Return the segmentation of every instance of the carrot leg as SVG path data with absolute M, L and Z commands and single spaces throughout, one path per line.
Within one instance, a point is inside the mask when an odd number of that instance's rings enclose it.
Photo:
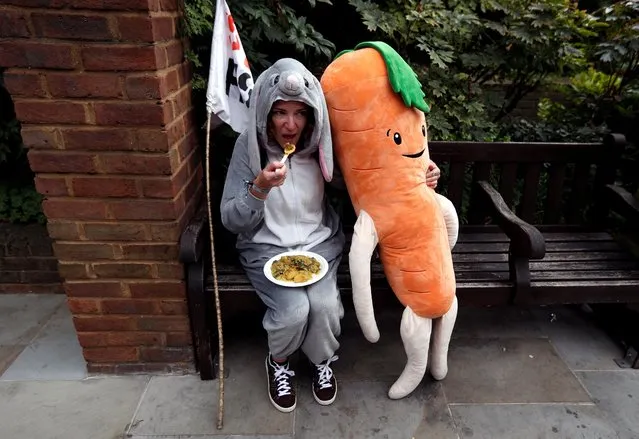
M 380 336 L 374 314 L 370 280 L 371 275 L 370 270 L 370 263 L 373 252 L 378 242 L 376 230 L 372 219 L 369 214 L 362 210 L 359 215 L 355 225 L 349 256 L 349 263 L 352 286 L 352 295 L 357 318 L 363 333 L 366 339 L 371 342 L 377 342 Z
M 442 210 L 447 230 L 447 232 L 450 246 L 451 250 L 455 245 L 457 241 L 459 229 L 459 222 L 457 213 L 453 203 L 449 199 L 445 197 L 440 194 L 436 194 L 437 199 Z
M 406 307 L 403 313 L 400 329 L 400 332 L 407 357 L 407 363 L 402 373 L 395 383 L 390 388 L 388 395 L 391 399 L 399 399 L 404 397 L 411 393 L 421 382 L 426 372 L 432 325 L 432 319 L 417 316 L 409 307 Z
M 441 317 L 433 321 L 433 344 L 431 354 L 431 361 L 430 372 L 434 379 L 441 380 L 446 377 L 448 370 L 448 364 L 447 360 L 448 354 L 448 349 L 456 319 L 458 308 L 457 298 L 455 297 L 451 307 L 447 313 Z

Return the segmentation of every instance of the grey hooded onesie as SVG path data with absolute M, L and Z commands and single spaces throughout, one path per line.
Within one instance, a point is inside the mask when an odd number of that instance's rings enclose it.
M 281 59 L 259 76 L 252 91 L 250 107 L 249 128 L 238 137 L 229 166 L 221 203 L 221 220 L 229 231 L 238 234 L 237 245 L 241 262 L 254 288 L 267 307 L 263 323 L 268 335 L 269 349 L 274 358 L 287 357 L 300 348 L 312 362 L 316 364 L 331 358 L 339 346 L 340 322 L 343 312 L 336 276 L 345 241 L 338 215 L 328 203 L 324 192 L 325 182 L 333 179 L 333 163 L 332 144 L 328 114 L 320 83 L 301 63 L 292 59 Z M 261 151 L 269 161 L 280 160 L 283 154 L 281 146 L 268 138 L 267 127 L 271 105 L 278 100 L 292 100 L 304 102 L 312 108 L 315 122 L 312 132 L 300 141 L 296 151 L 287 160 L 287 177 L 282 186 L 273 188 L 264 202 L 248 192 L 249 185 L 263 169 Z M 301 288 L 286 288 L 273 284 L 263 274 L 263 266 L 271 257 L 288 250 L 308 250 L 322 255 L 329 263 L 329 273 L 317 283 Z

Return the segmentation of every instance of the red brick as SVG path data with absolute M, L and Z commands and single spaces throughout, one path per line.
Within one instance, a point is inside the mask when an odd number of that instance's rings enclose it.
M 0 286 L 0 293 L 17 294 L 63 294 L 62 287 L 59 283 L 53 284 L 28 284 L 6 283 L 2 283 Z
M 152 265 L 144 263 L 133 263 L 129 261 L 120 263 L 115 262 L 113 263 L 97 263 L 93 265 L 94 273 L 100 278 L 124 279 L 131 278 L 152 278 Z
M 184 269 L 182 265 L 177 263 L 166 263 L 162 264 L 158 264 L 158 274 L 159 278 L 164 279 L 183 279 L 184 275 Z
M 68 194 L 66 183 L 64 178 L 53 178 L 43 177 L 39 175 L 35 179 L 35 183 L 36 189 L 40 194 L 48 196 L 67 196 Z
M 181 64 L 184 60 L 184 53 L 182 44 L 179 40 L 175 40 L 165 45 L 166 53 L 167 65 L 172 66 L 177 64 Z
M 77 224 L 72 222 L 59 222 L 47 221 L 47 227 L 48 233 L 51 239 L 58 240 L 79 240 L 81 237 Z
M 122 252 L 123 258 L 130 260 L 158 260 L 162 261 L 169 260 L 177 260 L 178 256 L 178 248 L 176 244 L 139 243 L 141 244 L 122 244 Z
M 94 106 L 97 125 L 127 125 L 131 126 L 140 125 L 163 125 L 167 123 L 170 117 L 168 106 L 154 103 L 130 103 L 109 102 L 105 103 L 95 103 Z
M 160 314 L 158 302 L 154 300 L 134 299 L 110 299 L 102 301 L 102 309 L 105 314 Z
M 80 220 L 103 219 L 107 219 L 107 209 L 105 204 L 101 201 L 70 199 L 66 198 L 64 199 L 47 199 L 42 202 L 44 212 L 48 219 L 75 219 Z
M 185 300 L 177 300 L 179 301 L 171 300 L 172 301 L 166 300 L 162 300 L 159 305 L 162 314 L 169 315 L 188 315 L 187 305 Z
M 128 286 L 132 297 L 139 298 L 184 298 L 186 295 L 186 291 L 184 283 L 178 282 L 147 282 L 143 283 L 129 283 Z
M 96 168 L 94 162 L 94 155 L 76 152 L 39 150 L 33 149 L 28 152 L 28 157 L 31 169 L 35 172 L 68 173 L 96 173 Z
M 30 34 L 27 23 L 27 19 L 22 11 L 2 10 L 0 17 L 0 38 L 11 37 L 29 37 Z
M 100 300 L 90 299 L 84 299 L 74 298 L 68 297 L 67 301 L 69 309 L 73 314 L 101 314 L 100 304 Z
M 169 200 L 133 200 L 129 201 L 113 201 L 108 203 L 109 208 L 114 218 L 120 220 L 167 220 L 174 219 L 176 215 L 176 210 L 173 202 Z
M 118 26 L 121 39 L 126 41 L 137 42 L 157 42 L 167 40 L 174 38 L 173 17 L 150 17 L 147 15 L 139 15 L 137 16 L 132 16 L 118 17 Z
M 53 97 L 90 98 L 90 97 L 113 98 L 123 98 L 123 93 L 120 84 L 119 76 L 114 73 L 91 73 L 71 74 L 67 73 L 63 74 L 49 73 L 47 75 L 48 89 Z
M 191 87 L 188 85 L 181 89 L 178 93 L 171 98 L 173 105 L 173 111 L 176 116 L 182 115 L 184 113 L 188 110 L 192 108 L 191 101 Z
M 169 145 L 172 145 L 181 140 L 185 136 L 186 132 L 184 120 L 184 117 L 177 117 L 172 123 L 166 126 L 166 134 Z
M 108 21 L 106 16 L 81 14 L 55 13 L 32 13 L 31 16 L 35 32 L 38 37 L 66 39 L 97 40 L 111 40 L 113 37 L 110 31 Z
M 18 119 L 24 123 L 86 123 L 84 104 L 75 102 L 49 101 L 38 101 L 28 100 L 30 101 L 17 100 L 15 103 L 15 109 Z
M 39 74 L 29 73 L 22 71 L 13 71 L 4 74 L 4 82 L 5 88 L 12 91 L 12 97 L 45 97 L 46 93 L 42 85 L 41 79 Z
M 147 75 L 143 76 L 136 75 L 126 77 L 126 87 L 128 99 L 136 99 L 155 100 L 166 97 L 170 93 L 167 75 Z
M 154 347 L 140 347 L 140 357 L 142 361 L 161 362 L 180 362 L 192 360 L 192 349 L 188 347 L 171 348 L 167 347 L 166 348 Z
M 62 145 L 57 134 L 56 130 L 50 128 L 32 127 L 23 127 L 21 133 L 24 145 L 28 148 L 60 149 Z
M 73 318 L 75 327 L 78 332 L 87 331 L 134 331 L 138 328 L 137 321 L 137 317 L 129 316 L 101 316 L 74 316 Z
M 74 55 L 74 45 L 63 43 L 49 43 L 28 41 L 12 40 L 7 41 L 0 41 L 0 64 L 4 67 L 19 67 L 38 68 L 61 69 L 73 69 L 79 66 L 78 58 Z M 10 89 L 9 93 L 14 93 Z
M 97 363 L 87 362 L 87 369 L 88 373 L 93 374 L 105 374 L 105 375 L 109 374 L 113 375 L 118 373 L 117 370 L 120 365 L 116 364 L 103 364 Z M 125 363 L 122 365 L 127 365 L 132 363 Z
M 175 11 L 178 9 L 178 5 L 177 0 L 159 0 L 160 8 L 163 11 Z
M 83 63 L 86 70 L 104 71 L 134 71 L 155 70 L 159 68 L 164 68 L 166 63 L 165 56 L 161 55 L 159 60 L 156 54 L 156 50 L 161 51 L 155 46 L 112 46 L 114 45 L 100 46 L 94 45 L 81 48 L 81 55 Z
M 57 242 L 53 244 L 53 248 L 56 255 L 60 260 L 91 260 L 114 259 L 114 250 L 112 246 L 107 244 L 97 243 L 73 242 L 69 243 Z
M 79 343 L 83 347 L 122 346 L 151 346 L 164 344 L 164 338 L 163 333 L 151 332 L 82 332 L 78 334 Z
M 134 347 L 98 347 L 94 348 L 84 348 L 83 353 L 86 360 L 92 362 L 109 362 L 132 361 L 138 360 L 138 348 Z
M 2 5 L 12 5 L 22 7 L 31 7 L 35 8 L 39 7 L 54 8 L 61 8 L 66 6 L 70 4 L 71 0 L 3 0 Z
M 171 169 L 169 160 L 167 154 L 137 154 L 125 153 L 123 154 L 109 154 L 99 155 L 99 159 L 103 173 L 114 174 L 128 174 L 151 175 L 171 175 Z
M 136 130 L 137 136 L 137 142 L 138 150 L 143 151 L 168 151 L 170 145 L 167 132 L 165 130 L 159 129 L 140 129 Z
M 189 319 L 183 316 L 178 317 L 172 316 L 139 316 L 137 322 L 139 330 L 148 331 L 156 331 L 169 332 L 167 331 L 183 332 L 190 331 Z
M 171 333 L 166 333 L 166 345 L 170 347 L 188 346 L 192 345 L 192 338 L 190 332 L 175 332 Z
M 89 223 L 84 225 L 84 230 L 86 238 L 90 240 L 101 241 L 141 241 L 145 240 L 145 234 L 144 225 L 140 224 L 106 223 Z
M 62 129 L 62 135 L 66 149 L 95 150 L 128 150 L 135 149 L 135 146 L 132 133 L 127 130 L 120 128 L 113 128 L 99 127 L 97 128 L 70 128 Z
M 72 280 L 89 279 L 90 277 L 87 264 L 77 263 L 70 263 L 60 262 L 58 266 L 58 271 L 60 276 L 66 280 Z
M 153 179 L 146 179 L 140 180 L 140 184 L 142 189 L 142 193 L 144 197 L 151 198 L 166 198 L 171 199 L 177 194 L 174 190 L 174 186 L 171 180 L 164 178 L 155 178 Z
M 149 10 L 149 0 L 66 0 L 73 8 L 82 9 L 113 10 L 121 10 L 125 11 L 134 10 L 140 10 L 144 11 Z
M 138 193 L 135 180 L 131 179 L 114 178 L 88 177 L 76 177 L 72 179 L 72 187 L 74 196 L 81 197 L 138 197 Z
M 94 298 L 107 297 L 122 297 L 124 293 L 119 282 L 106 282 L 102 281 L 98 282 L 92 281 L 94 282 L 65 282 L 65 291 L 68 297 L 90 297 Z

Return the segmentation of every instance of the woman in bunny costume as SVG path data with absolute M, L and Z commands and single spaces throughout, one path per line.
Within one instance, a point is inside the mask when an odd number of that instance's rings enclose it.
M 296 405 L 294 374 L 287 359 L 300 348 L 313 365 L 312 391 L 317 402 L 323 405 L 331 404 L 336 398 L 337 383 L 330 364 L 337 359 L 335 353 L 339 347 L 340 321 L 344 313 L 337 284 L 336 274 L 345 242 L 339 218 L 325 197 L 325 182 L 333 181 L 333 159 L 331 134 L 325 101 L 319 81 L 297 60 L 287 58 L 279 60 L 258 77 L 251 94 L 249 128 L 238 137 L 228 170 L 221 205 L 222 222 L 228 230 L 238 235 L 237 244 L 241 262 L 256 292 L 267 308 L 262 324 L 268 335 L 269 354 L 265 360 L 270 400 L 277 409 L 284 412 L 293 411 Z M 264 276 L 263 267 L 271 257 L 289 250 L 312 251 L 324 257 L 329 262 L 329 272 L 319 281 L 306 287 L 294 288 L 281 287 L 271 282 Z M 284 163 L 280 163 L 285 143 L 295 144 L 296 150 Z

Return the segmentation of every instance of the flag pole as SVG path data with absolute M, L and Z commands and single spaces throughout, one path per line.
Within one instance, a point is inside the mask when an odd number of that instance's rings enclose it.
M 218 380 L 218 401 L 217 430 L 223 429 L 224 407 L 224 347 L 223 336 L 220 301 L 217 275 L 214 242 L 213 223 L 211 203 L 210 184 L 211 180 L 210 175 L 210 133 L 211 113 L 207 111 L 206 136 L 205 154 L 206 178 L 206 193 L 208 214 L 211 255 L 214 289 L 216 315 L 218 336 L 218 357 L 219 361 Z

